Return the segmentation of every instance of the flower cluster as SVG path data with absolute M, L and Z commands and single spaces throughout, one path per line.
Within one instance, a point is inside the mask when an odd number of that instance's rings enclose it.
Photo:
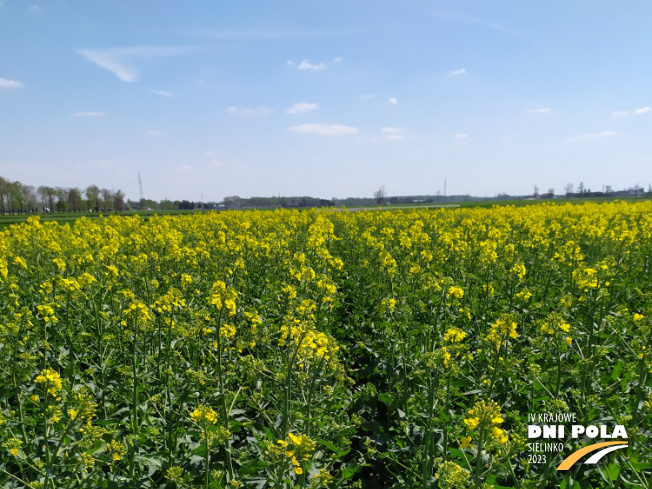
M 216 424 L 218 419 L 217 414 L 210 406 L 200 405 L 190 414 L 190 418 L 196 423 L 200 425 Z
M 491 329 L 485 338 L 485 340 L 495 344 L 498 351 L 503 344 L 511 339 L 518 339 L 517 327 L 517 323 L 510 319 L 500 319 L 491 325 Z
M 235 290 L 226 286 L 225 282 L 221 281 L 217 281 L 213 284 L 210 299 L 210 303 L 213 305 L 220 311 L 224 308 L 230 317 L 236 314 L 236 304 L 235 300 L 237 296 Z
M 292 433 L 288 433 L 288 441 L 284 440 L 277 440 L 279 447 L 285 449 L 285 454 L 291 462 L 295 473 L 299 475 L 303 473 L 303 469 L 301 466 L 301 461 L 307 461 L 311 458 L 316 446 L 315 442 L 306 435 L 295 435 Z
M 473 407 L 468 412 L 467 417 L 463 420 L 468 430 L 480 433 L 480 438 L 500 444 L 505 444 L 509 439 L 504 430 L 498 426 L 504 422 L 500 408 L 496 402 L 492 400 L 486 401 L 482 400 L 475 403 Z M 471 437 L 467 437 L 462 441 L 466 446 L 470 446 Z
M 35 379 L 35 383 L 40 384 L 45 384 L 47 390 L 50 395 L 55 396 L 62 388 L 62 382 L 59 373 L 49 368 L 42 371 Z
M 571 331 L 571 325 L 567 322 L 559 314 L 552 314 L 545 321 L 540 328 L 542 333 L 547 336 L 557 338 L 561 341 L 562 340 L 566 345 L 570 345 L 572 342 L 572 337 L 565 335 Z

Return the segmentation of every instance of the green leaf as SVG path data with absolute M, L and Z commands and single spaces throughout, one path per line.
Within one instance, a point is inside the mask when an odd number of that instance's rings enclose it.
M 342 473 L 342 478 L 346 480 L 351 478 L 357 473 L 360 468 L 359 465 L 358 467 L 352 468 L 348 468 L 348 467 L 343 469 L 341 475 Z
M 618 361 L 614 367 L 611 374 L 611 379 L 615 381 L 619 379 L 621 373 L 623 368 L 623 364 L 622 361 Z
M 392 402 L 392 398 L 390 394 L 388 393 L 382 393 L 378 395 L 378 399 L 382 402 L 389 404 Z
M 328 441 L 321 438 L 316 438 L 315 441 L 323 445 L 330 450 L 334 452 L 338 451 L 337 447 L 332 443 Z
M 606 472 L 609 476 L 610 480 L 613 481 L 617 480 L 618 476 L 620 472 L 620 467 L 618 464 L 612 463 L 607 466 Z

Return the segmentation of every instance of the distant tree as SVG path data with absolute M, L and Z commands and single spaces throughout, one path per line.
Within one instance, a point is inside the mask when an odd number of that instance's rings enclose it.
M 38 202 L 36 188 L 32 185 L 26 185 L 22 188 L 24 197 L 26 209 L 25 210 L 29 213 L 37 213 L 38 211 L 37 204 Z
M 580 182 L 578 186 L 578 193 L 581 195 L 579 196 L 583 196 L 585 192 L 585 188 L 583 182 Z
M 69 209 L 73 212 L 80 212 L 82 205 L 82 200 L 81 193 L 79 189 L 75 187 L 68 189 L 68 193 L 67 197 Z
M 386 191 L 384 185 L 383 185 L 375 192 L 374 193 L 374 200 L 375 198 L 377 204 L 383 206 L 381 205 L 385 205 L 386 200 L 387 196 Z
M 87 201 L 87 205 L 88 209 L 92 211 L 99 212 L 100 188 L 96 185 L 91 185 L 85 189 L 85 193 Z
M 48 203 L 48 207 L 50 212 L 54 212 L 54 209 L 56 204 L 55 200 L 56 196 L 56 192 L 55 188 L 47 186 L 46 185 L 45 191 L 47 195 Z
M 115 192 L 113 197 L 114 201 L 114 209 L 117 211 L 122 211 L 124 208 L 124 201 L 125 193 L 120 190 L 119 190 Z
M 18 181 L 9 183 L 9 195 L 11 211 L 13 213 L 22 212 L 25 208 L 26 202 L 23 190 L 23 185 Z
M 534 192 L 533 196 L 536 197 L 540 196 L 539 195 L 539 188 L 535 183 L 534 188 Z
M 56 206 L 57 212 L 62 213 L 68 211 L 69 207 L 68 202 L 68 188 L 56 187 L 55 189 L 55 193 L 57 200 Z
M 5 200 L 8 199 L 9 184 L 10 182 L 4 178 L 0 177 L 0 212 L 3 216 L 6 211 Z
M 113 192 L 108 189 L 104 188 L 100 190 L 100 192 L 102 200 L 101 204 L 102 204 L 103 211 L 108 212 L 111 207 L 113 199 Z
M 553 188 L 549 188 L 548 191 L 549 195 L 550 193 L 552 197 L 553 196 L 555 195 L 555 189 Z
M 39 186 L 37 190 L 38 195 L 41 199 L 41 203 L 43 211 L 44 212 L 48 212 L 48 198 L 45 186 Z
M 569 183 L 564 187 L 565 191 L 567 197 L 568 196 L 573 193 L 574 187 L 575 186 L 571 183 Z
M 241 206 L 242 200 L 239 196 L 235 195 L 233 196 L 228 196 L 224 198 L 224 205 L 230 208 L 240 208 Z
M 165 210 L 171 210 L 178 209 L 178 202 L 173 202 L 167 199 L 165 199 L 160 202 L 160 209 Z
M 605 188 L 605 193 L 607 194 L 611 194 L 613 191 L 611 186 L 610 185 L 606 185 Z

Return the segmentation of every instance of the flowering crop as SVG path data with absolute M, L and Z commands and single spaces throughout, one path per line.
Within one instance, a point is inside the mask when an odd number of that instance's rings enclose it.
M 332 211 L 227 212 L 175 217 L 79 219 L 73 226 L 39 222 L 38 217 L 0 232 L 0 471 L 1 487 L 283 487 L 558 487 L 650 487 L 652 424 L 652 203 L 608 204 L 347 213 Z M 611 465 L 585 465 L 561 475 L 555 469 L 562 455 L 538 466 L 526 460 L 527 412 L 572 412 L 586 421 L 611 420 L 627 427 L 629 450 L 610 455 Z

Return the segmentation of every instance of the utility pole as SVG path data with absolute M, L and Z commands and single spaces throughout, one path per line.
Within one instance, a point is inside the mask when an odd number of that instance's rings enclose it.
M 138 178 L 139 184 L 140 198 L 141 203 L 144 199 L 143 189 L 142 184 L 141 175 L 139 171 Z
M 444 200 L 446 200 L 447 192 L 447 180 L 445 176 L 444 187 Z

